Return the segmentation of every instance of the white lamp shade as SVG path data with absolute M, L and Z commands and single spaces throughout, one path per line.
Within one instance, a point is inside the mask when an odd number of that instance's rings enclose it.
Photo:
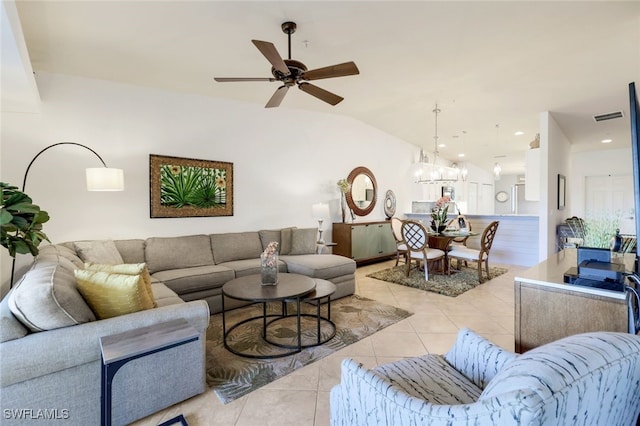
M 329 205 L 325 203 L 317 203 L 312 205 L 312 214 L 314 218 L 319 220 L 322 219 L 329 218 L 330 214 Z
M 124 191 L 124 175 L 122 169 L 109 168 L 105 167 L 98 168 L 86 168 L 86 175 L 87 191 Z

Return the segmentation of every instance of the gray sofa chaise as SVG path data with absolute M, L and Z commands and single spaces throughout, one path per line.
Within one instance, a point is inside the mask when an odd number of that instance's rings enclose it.
M 352 259 L 328 254 L 316 254 L 316 229 L 285 228 L 281 230 L 108 241 L 80 241 L 43 246 L 31 267 L 0 304 L 0 404 L 4 424 L 33 424 L 49 418 L 71 425 L 100 424 L 101 357 L 99 338 L 183 317 L 201 335 L 198 341 L 139 359 L 122 368 L 116 376 L 113 386 L 113 425 L 127 424 L 205 391 L 205 337 L 211 313 L 221 312 L 221 286 L 231 279 L 260 272 L 259 255 L 270 241 L 278 241 L 280 248 L 279 270 L 331 281 L 338 287 L 333 299 L 349 295 L 355 292 L 355 263 Z M 146 264 L 151 274 L 151 286 L 155 308 L 106 319 L 97 319 L 77 288 L 74 270 L 83 268 L 86 262 L 113 264 Z

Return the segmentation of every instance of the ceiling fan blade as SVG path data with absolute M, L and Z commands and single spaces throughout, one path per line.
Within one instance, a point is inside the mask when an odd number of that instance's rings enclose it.
M 315 80 L 329 78 L 347 76 L 360 74 L 357 67 L 354 62 L 347 62 L 345 63 L 339 64 L 325 67 L 307 71 L 302 74 L 301 78 L 305 80 Z
M 260 51 L 267 59 L 272 65 L 275 69 L 279 71 L 285 75 L 289 75 L 290 71 L 275 47 L 272 43 L 264 41 L 256 40 L 252 40 L 252 42 Z
M 262 81 L 270 81 L 268 82 L 278 81 L 274 78 L 226 78 L 214 77 L 214 80 L 218 82 L 241 82 Z
M 280 87 L 279 87 L 273 95 L 265 106 L 265 108 L 267 108 L 278 107 L 281 103 L 288 90 L 289 86 L 284 85 Z
M 342 101 L 344 98 L 334 94 L 319 87 L 308 83 L 299 83 L 299 89 L 319 99 L 332 105 L 335 105 Z

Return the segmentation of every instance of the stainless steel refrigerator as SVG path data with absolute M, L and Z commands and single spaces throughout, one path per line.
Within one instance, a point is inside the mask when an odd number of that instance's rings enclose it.
M 530 215 L 538 215 L 539 213 L 538 209 L 539 203 L 538 201 L 529 201 L 525 200 L 525 184 L 516 184 L 512 187 L 511 206 L 511 214 Z

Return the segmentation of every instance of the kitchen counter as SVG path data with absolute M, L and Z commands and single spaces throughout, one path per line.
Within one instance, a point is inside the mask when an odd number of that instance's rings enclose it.
M 629 332 L 629 312 L 626 299 L 626 292 L 609 290 L 563 283 L 563 275 L 568 269 L 577 266 L 577 250 L 569 248 L 552 255 L 545 261 L 529 269 L 514 279 L 515 313 L 515 325 L 514 332 L 516 352 L 522 353 L 534 348 L 570 335 L 596 331 Z M 625 255 L 623 260 L 628 269 L 633 266 L 633 255 Z
M 623 292 L 570 284 L 563 281 L 565 272 L 571 268 L 577 266 L 577 250 L 573 248 L 567 248 L 558 253 L 552 255 L 550 258 L 539 264 L 534 266 L 515 278 L 516 281 L 544 287 L 555 288 L 564 290 L 569 289 L 577 293 L 582 293 L 601 296 L 613 299 L 618 299 L 625 300 L 627 295 Z M 614 259 L 614 262 L 624 262 L 627 271 L 633 271 L 634 254 L 625 254 L 623 258 L 618 260 Z

